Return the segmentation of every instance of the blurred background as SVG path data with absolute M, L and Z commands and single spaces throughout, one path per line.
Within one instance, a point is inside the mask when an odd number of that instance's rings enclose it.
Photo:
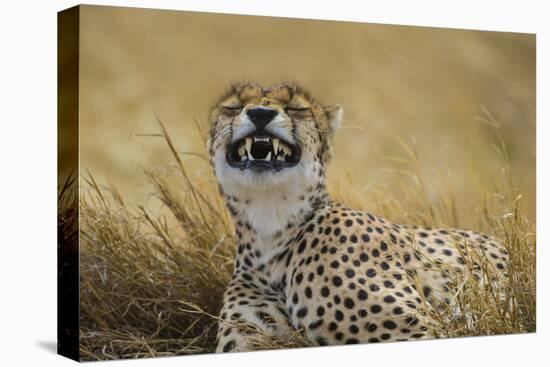
M 252 80 L 266 86 L 288 80 L 303 84 L 324 104 L 341 103 L 345 111 L 345 121 L 335 140 L 335 157 L 329 169 L 330 182 L 362 199 L 367 208 L 372 189 L 393 191 L 391 170 L 398 170 L 407 154 L 400 140 L 414 147 L 428 189 L 436 190 L 450 179 L 461 211 L 468 211 L 479 187 L 490 187 L 504 166 L 495 147 L 502 139 L 506 144 L 512 180 L 523 196 L 521 203 L 530 219 L 535 220 L 535 35 L 357 23 L 90 6 L 81 6 L 80 91 L 80 156 L 82 168 L 90 171 L 99 183 L 113 183 L 128 203 L 160 207 L 148 194 L 152 191 L 144 176 L 144 169 L 169 165 L 174 161 L 163 139 L 151 135 L 159 133 L 155 112 L 165 125 L 180 152 L 205 154 L 205 143 L 196 124 L 205 128 L 209 107 L 231 81 Z M 210 165 L 200 156 L 183 154 L 187 170 L 196 176 L 212 175 Z

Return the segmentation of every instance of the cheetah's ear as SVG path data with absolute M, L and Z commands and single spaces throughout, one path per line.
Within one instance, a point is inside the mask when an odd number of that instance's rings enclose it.
M 325 110 L 329 125 L 329 136 L 333 136 L 340 126 L 343 118 L 343 109 L 341 105 L 337 104 L 325 108 Z

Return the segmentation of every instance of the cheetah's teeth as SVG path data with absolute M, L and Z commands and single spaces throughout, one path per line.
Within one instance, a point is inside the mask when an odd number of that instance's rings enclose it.
M 255 143 L 258 142 L 264 142 L 268 143 L 270 139 L 269 137 L 254 137 L 254 141 Z
M 250 153 L 252 145 L 252 140 L 251 138 L 247 138 L 245 139 L 246 149 L 247 150 L 249 157 L 250 155 Z
M 271 150 L 264 159 L 266 161 L 271 161 Z
M 275 138 L 272 140 L 273 150 L 276 155 L 277 155 L 279 150 L 279 139 Z

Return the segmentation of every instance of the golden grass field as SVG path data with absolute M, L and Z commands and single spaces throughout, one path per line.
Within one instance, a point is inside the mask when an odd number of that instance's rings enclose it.
M 81 241 L 81 354 L 88 360 L 213 352 L 216 318 L 223 290 L 231 275 L 234 246 L 231 224 L 217 190 L 211 169 L 205 157 L 204 131 L 209 106 L 231 81 L 246 79 L 268 84 L 290 79 L 306 86 L 321 102 L 343 104 L 345 121 L 335 140 L 335 157 L 328 171 L 330 191 L 347 205 L 379 214 L 395 222 L 461 227 L 493 233 L 504 241 L 511 253 L 510 278 L 480 291 L 468 286 L 467 278 L 459 302 L 464 312 L 473 315 L 473 324 L 456 317 L 450 324 L 443 315 L 431 315 L 433 332 L 440 337 L 528 332 L 535 331 L 535 35 L 272 18 L 84 6 L 81 15 L 80 85 Z M 305 345 L 297 334 L 296 340 L 274 341 L 264 347 Z M 194 200 L 193 190 L 200 190 L 206 199 Z M 503 290 L 509 295 L 505 302 L 494 296 Z

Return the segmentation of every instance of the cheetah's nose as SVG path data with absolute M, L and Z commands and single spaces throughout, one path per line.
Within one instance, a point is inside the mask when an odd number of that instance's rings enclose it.
M 247 115 L 258 130 L 263 130 L 275 117 L 278 113 L 276 110 L 263 108 L 253 108 L 247 111 Z

